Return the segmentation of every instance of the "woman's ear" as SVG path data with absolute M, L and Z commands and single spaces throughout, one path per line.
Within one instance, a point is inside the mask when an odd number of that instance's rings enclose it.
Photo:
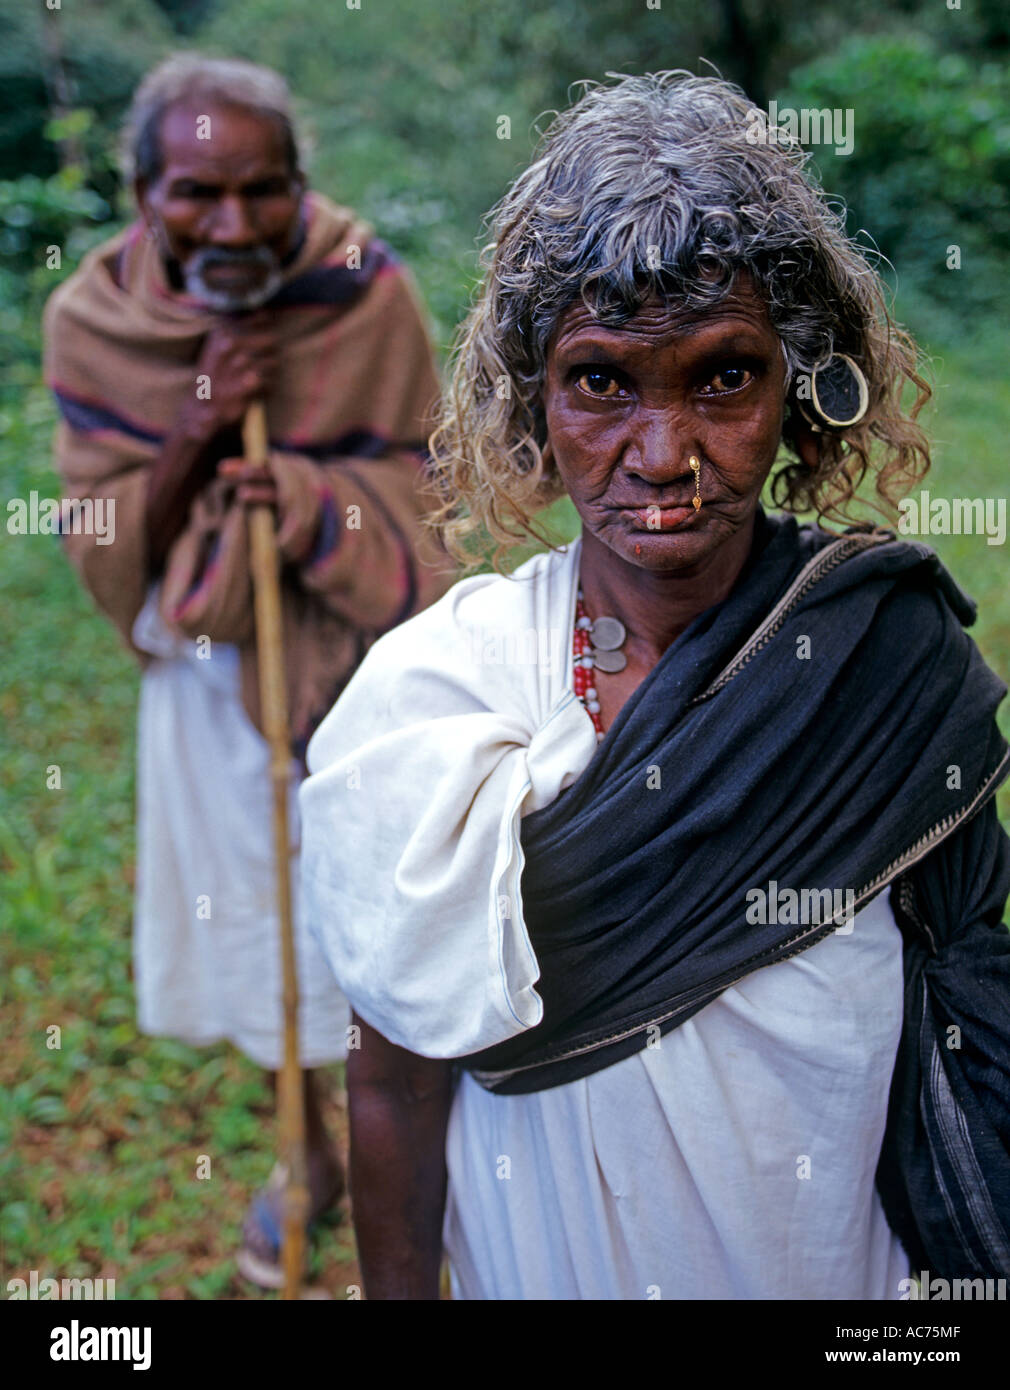
M 792 434 L 793 443 L 800 460 L 813 472 L 819 468 L 821 460 L 821 443 L 824 437 L 822 431 L 812 426 L 797 408 L 793 405 Z

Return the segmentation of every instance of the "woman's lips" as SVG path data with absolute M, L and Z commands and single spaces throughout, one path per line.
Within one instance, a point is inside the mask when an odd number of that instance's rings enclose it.
M 638 509 L 629 509 L 628 514 L 636 524 L 635 529 L 656 532 L 670 531 L 678 528 L 698 514 L 692 505 L 677 507 L 661 507 L 654 506 Z

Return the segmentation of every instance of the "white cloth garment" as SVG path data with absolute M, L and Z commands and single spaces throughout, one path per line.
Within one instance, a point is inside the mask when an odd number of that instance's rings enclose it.
M 518 834 L 521 815 L 550 803 L 581 772 L 597 747 L 595 729 L 572 691 L 570 641 L 579 545 L 566 553 L 533 557 L 512 579 L 483 575 L 461 581 L 434 605 L 378 640 L 308 745 L 309 776 L 301 788 L 303 885 L 310 928 L 319 933 L 337 979 L 359 1014 L 394 1043 L 431 1057 L 453 1057 L 477 1051 L 539 1022 L 543 1005 L 533 986 L 539 972 L 521 913 L 519 885 L 524 861 Z
M 209 660 L 200 658 L 196 643 L 174 635 L 157 612 L 157 586 L 153 586 L 132 631 L 135 643 L 154 658 L 143 673 L 138 724 L 137 807 L 137 876 L 134 917 L 134 968 L 140 1030 L 201 1045 L 226 1038 L 259 1065 L 276 1070 L 283 1061 L 280 946 L 274 867 L 267 744 L 246 715 L 239 692 L 238 652 L 232 645 L 213 643 Z M 301 1064 L 311 1067 L 345 1059 L 349 1009 L 315 940 L 306 930 L 299 902 L 297 764 L 293 758 L 290 803 L 291 871 L 300 996 Z
M 464 1073 L 456 1089 L 447 1142 L 449 1181 L 445 1233 L 457 1298 L 897 1298 L 909 1263 L 884 1217 L 873 1183 L 902 1016 L 902 943 L 884 894 L 862 909 L 852 926 L 791 959 L 755 972 L 647 1050 L 573 1083 L 526 1095 L 494 1096 Z M 303 881 L 308 917 L 357 1013 L 392 1041 L 426 1057 L 458 1057 L 512 1037 L 539 1021 L 538 966 L 522 915 L 520 820 L 576 780 L 597 749 L 593 723 L 573 695 L 570 648 L 581 544 L 536 557 L 509 579 L 481 575 L 457 584 L 440 602 L 378 641 L 309 745 L 309 777 L 302 787 Z
M 902 945 L 885 893 L 856 915 L 849 935 L 834 934 L 796 957 L 757 971 L 647 1049 L 578 1081 L 530 1095 L 495 1096 L 464 1072 L 454 1098 L 447 1143 L 449 1186 L 445 1234 L 456 1297 L 470 1299 L 898 1299 L 910 1266 L 900 1242 L 889 1229 L 874 1183 L 902 1014 Z

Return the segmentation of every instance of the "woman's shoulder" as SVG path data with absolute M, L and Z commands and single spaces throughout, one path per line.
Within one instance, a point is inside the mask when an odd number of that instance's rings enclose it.
M 919 540 L 905 537 L 884 526 L 853 526 L 838 534 L 809 521 L 797 527 L 794 519 L 778 516 L 771 519 L 781 525 L 794 525 L 797 550 L 805 564 L 819 564 L 824 576 L 817 579 L 820 594 L 833 589 L 853 597 L 866 583 L 878 588 L 883 580 L 887 592 L 889 613 L 899 624 L 913 627 L 925 638 L 937 638 L 947 627 L 971 627 L 977 616 L 977 603 L 959 585 L 934 549 Z
M 479 574 L 459 580 L 434 604 L 380 637 L 371 647 L 361 668 L 376 672 L 434 660 L 452 664 L 453 659 L 479 665 L 508 664 L 508 649 L 525 635 L 539 632 L 566 603 L 578 560 L 578 543 L 532 556 L 510 575 Z
M 401 730 L 461 716 L 491 713 L 533 733 L 556 700 L 565 670 L 565 632 L 570 630 L 568 610 L 578 565 L 577 541 L 574 548 L 536 554 L 509 576 L 481 574 L 462 579 L 430 607 L 375 640 L 339 699 L 320 725 L 309 747 L 309 767 L 314 770 L 342 748 L 355 747 Z

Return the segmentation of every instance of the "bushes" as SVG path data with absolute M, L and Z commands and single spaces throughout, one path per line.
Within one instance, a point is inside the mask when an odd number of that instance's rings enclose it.
M 68 167 L 44 180 L 31 173 L 15 180 L 0 181 L 0 255 L 4 269 L 33 277 L 40 268 L 65 272 L 64 260 L 75 261 L 106 232 L 101 226 L 113 214 L 110 204 L 86 184 L 83 170 Z M 46 251 L 53 246 L 61 250 L 60 265 L 45 266 Z M 47 277 L 46 286 L 56 284 L 56 280 Z
M 84 4 L 64 4 L 58 12 L 49 12 L 50 23 L 55 25 L 71 99 L 66 105 L 94 112 L 96 133 L 107 134 L 116 124 L 140 75 L 167 50 L 171 33 L 156 8 L 145 0 L 89 0 Z M 48 85 L 52 82 L 58 54 L 47 48 L 43 0 L 0 0 L 0 30 L 4 39 L 0 51 L 0 83 L 5 97 L 0 111 L 0 178 L 16 178 L 29 171 L 45 178 L 57 169 L 57 153 L 46 128 L 52 112 Z
M 32 173 L 13 180 L 0 181 L 0 374 L 4 396 L 17 395 L 25 384 L 37 377 L 41 343 L 40 311 L 49 293 L 75 269 L 84 254 L 108 235 L 112 207 L 86 183 L 83 171 L 71 167 L 45 179 Z
M 849 203 L 849 231 L 865 228 L 897 269 L 900 292 L 930 300 L 951 311 L 970 316 L 993 314 L 1008 268 L 1010 241 L 1010 94 L 1000 65 L 940 49 L 938 41 L 921 36 L 853 37 L 832 54 L 794 71 L 780 106 L 853 109 L 855 141 L 851 155 L 838 155 L 828 148 L 813 151 L 824 185 Z M 947 269 L 948 247 L 959 247 L 961 270 Z
M 8 98 L 0 122 L 0 239 L 0 303 L 39 306 L 31 296 L 55 283 L 51 272 L 39 277 L 38 248 L 59 243 L 67 267 L 116 216 L 118 185 L 111 157 L 113 137 L 135 81 L 201 20 L 194 40 L 206 51 L 252 58 L 281 68 L 318 138 L 312 175 L 321 190 L 358 208 L 407 260 L 419 279 L 441 343 L 447 342 L 463 310 L 473 276 L 481 216 L 528 160 L 540 113 L 565 101 L 568 84 L 585 77 L 690 64 L 702 53 L 739 77 L 719 7 L 654 11 L 628 0 L 600 9 L 569 0 L 523 6 L 480 7 L 471 0 L 403 0 L 388 6 L 320 6 L 313 0 L 98 0 L 60 10 L 59 30 L 86 172 L 82 185 L 56 177 L 58 127 L 50 120 L 39 6 L 0 0 L 6 42 L 0 68 Z M 854 108 L 856 149 L 846 158 L 819 147 L 813 152 L 825 186 L 850 204 L 850 231 L 863 228 L 897 268 L 901 298 L 924 306 L 917 323 L 927 336 L 955 337 L 967 322 L 992 315 L 1010 241 L 1010 100 L 987 50 L 1007 43 L 996 8 L 987 1 L 953 20 L 947 9 L 911 17 L 903 0 L 881 7 L 853 0 L 850 11 L 817 11 L 795 0 L 755 0 L 744 8 L 751 28 L 767 39 L 758 77 L 775 91 L 781 106 Z M 947 270 L 947 247 L 959 246 L 962 270 Z M 499 135 L 503 116 L 512 123 L 507 139 Z M 863 31 L 839 40 L 845 26 Z

